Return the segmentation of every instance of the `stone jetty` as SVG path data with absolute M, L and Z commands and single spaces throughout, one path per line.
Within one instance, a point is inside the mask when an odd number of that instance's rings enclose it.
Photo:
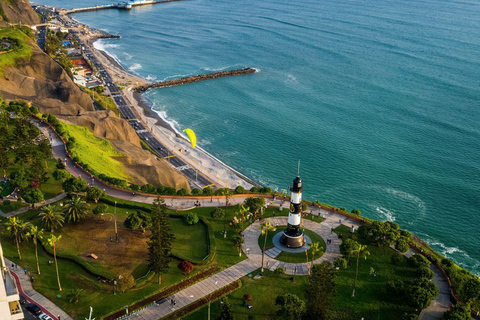
M 196 82 L 213 79 L 224 77 L 243 75 L 248 74 L 254 73 L 257 71 L 253 68 L 245 68 L 243 69 L 239 69 L 217 72 L 186 77 L 180 78 L 159 82 L 152 83 L 135 87 L 134 90 L 138 92 L 143 92 L 151 88 L 157 88 L 173 86 L 186 84 Z

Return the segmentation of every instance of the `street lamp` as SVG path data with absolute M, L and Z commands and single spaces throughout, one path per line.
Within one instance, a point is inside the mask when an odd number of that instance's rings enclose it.
M 102 218 L 104 214 L 111 215 L 114 217 L 115 233 L 115 241 L 118 242 L 117 224 L 116 215 L 109 213 L 102 213 Z M 116 205 L 116 202 L 115 203 Z M 115 211 L 116 213 L 116 210 Z

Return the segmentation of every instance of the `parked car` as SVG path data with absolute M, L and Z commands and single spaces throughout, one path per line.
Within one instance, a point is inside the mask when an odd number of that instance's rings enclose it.
M 38 315 L 43 312 L 41 310 L 36 304 L 31 303 L 26 306 L 26 309 L 35 314 Z
M 25 298 L 24 296 L 20 295 L 19 294 L 20 299 L 20 303 L 23 304 L 27 303 L 28 302 Z
M 42 313 L 39 315 L 39 319 L 44 320 L 53 320 L 51 317 L 44 313 Z

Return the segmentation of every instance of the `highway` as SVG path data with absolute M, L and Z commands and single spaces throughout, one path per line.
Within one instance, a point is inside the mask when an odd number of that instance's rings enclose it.
M 179 158 L 156 139 L 138 119 L 133 111 L 133 107 L 128 103 L 123 94 L 116 84 L 113 81 L 109 73 L 104 68 L 102 64 L 91 51 L 89 47 L 77 36 L 77 39 L 82 49 L 85 59 L 90 60 L 99 73 L 99 77 L 104 83 L 120 112 L 123 118 L 125 118 L 138 135 L 155 153 L 160 158 L 169 157 L 166 159 L 170 164 L 170 165 L 182 173 L 189 181 L 191 188 L 203 188 L 207 186 L 213 186 L 214 184 Z

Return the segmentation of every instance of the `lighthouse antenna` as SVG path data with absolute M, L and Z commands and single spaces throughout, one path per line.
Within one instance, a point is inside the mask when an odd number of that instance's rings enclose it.
M 297 176 L 300 176 L 299 171 L 300 173 L 300 158 L 298 161 L 298 167 Z

